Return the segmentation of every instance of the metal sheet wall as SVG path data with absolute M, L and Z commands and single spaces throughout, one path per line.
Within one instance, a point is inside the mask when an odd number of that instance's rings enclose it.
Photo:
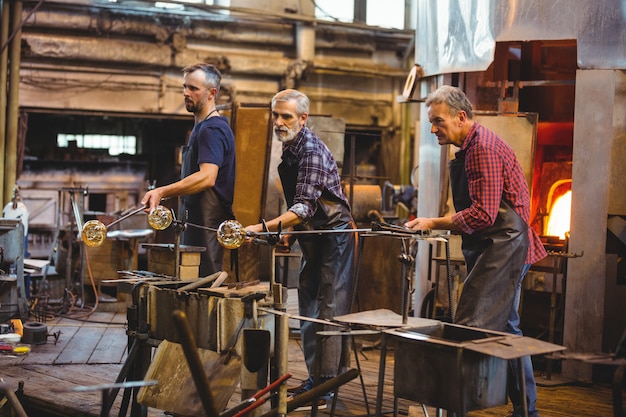
M 426 0 L 418 2 L 415 58 L 415 62 L 423 66 L 425 75 L 485 70 L 493 60 L 496 41 L 519 41 L 577 39 L 578 48 L 578 64 L 581 69 L 626 69 L 626 3 L 622 0 L 578 0 L 575 8 L 569 0 L 536 0 L 518 1 L 474 0 L 470 1 L 448 0 Z

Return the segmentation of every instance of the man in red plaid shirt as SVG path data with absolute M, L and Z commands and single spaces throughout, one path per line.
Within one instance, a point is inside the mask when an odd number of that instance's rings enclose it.
M 427 97 L 426 103 L 432 133 L 436 135 L 440 145 L 452 144 L 460 149 L 449 163 L 450 181 L 456 213 L 443 217 L 414 219 L 404 225 L 415 230 L 443 229 L 460 232 L 462 236 L 462 248 L 468 272 L 453 320 L 459 324 L 521 335 L 518 312 L 522 280 L 532 264 L 548 255 L 535 231 L 528 225 L 530 214 L 530 192 L 519 162 L 511 147 L 494 133 L 473 120 L 472 107 L 465 94 L 456 87 L 442 86 Z M 525 374 L 525 384 L 529 417 L 539 417 L 536 407 L 536 388 L 531 359 L 525 356 L 523 363 Z M 510 416 L 519 417 L 524 415 L 516 361 L 511 361 L 508 390 L 514 408 Z

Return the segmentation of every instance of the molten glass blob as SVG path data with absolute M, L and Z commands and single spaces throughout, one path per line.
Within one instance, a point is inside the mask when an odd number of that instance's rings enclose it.
M 226 220 L 220 224 L 217 230 L 217 239 L 220 244 L 225 248 L 230 249 L 234 249 L 238 248 L 242 245 L 246 238 L 246 231 L 242 225 L 238 221 L 234 220 Z
M 107 227 L 101 222 L 97 220 L 90 220 L 84 224 L 81 233 L 82 241 L 88 246 L 93 247 L 97 247 L 103 244 L 107 236 Z M 173 215 L 171 210 L 163 206 L 159 205 L 150 211 L 148 215 L 148 222 L 151 227 L 156 230 L 163 230 L 170 226 L 173 220 Z M 119 222 L 124 219 L 133 214 L 139 213 L 141 209 L 140 209 L 111 223 L 109 226 Z
M 81 232 L 81 236 L 83 241 L 87 246 L 94 247 L 100 246 L 105 241 L 107 234 L 107 230 L 105 225 L 101 222 L 97 220 L 90 220 L 84 224 Z
M 173 216 L 171 210 L 163 206 L 159 205 L 150 211 L 148 218 L 148 222 L 150 226 L 156 230 L 163 230 L 170 226 L 173 220 Z

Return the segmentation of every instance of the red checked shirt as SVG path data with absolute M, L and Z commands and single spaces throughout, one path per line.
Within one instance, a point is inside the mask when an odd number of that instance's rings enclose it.
M 462 145 L 461 150 L 465 150 L 465 168 L 467 176 L 470 196 L 472 203 L 470 207 L 453 215 L 452 220 L 463 232 L 470 234 L 488 227 L 494 224 L 502 198 L 509 202 L 520 217 L 528 224 L 530 215 L 530 197 L 528 185 L 518 160 L 512 148 L 492 131 L 475 122 L 472 127 Z M 528 226 L 529 245 L 526 264 L 532 264 L 544 258 L 547 254 L 537 234 L 532 228 Z

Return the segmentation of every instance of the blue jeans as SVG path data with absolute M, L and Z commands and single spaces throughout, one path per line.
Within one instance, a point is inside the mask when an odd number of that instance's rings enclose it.
M 509 361 L 509 372 L 507 384 L 508 394 L 514 409 L 514 416 L 523 416 L 523 405 L 521 395 L 521 388 L 519 384 L 519 361 L 516 359 Z M 528 417 L 539 417 L 539 413 L 536 409 L 536 401 L 537 397 L 536 386 L 532 362 L 530 356 L 522 357 L 522 366 L 524 371 L 525 379 L 526 398 L 528 405 Z M 522 335 L 522 332 L 519 327 L 520 322 L 519 309 L 522 282 L 531 265 L 527 263 L 522 270 L 521 276 L 516 288 L 516 292 L 513 305 L 509 315 L 506 331 L 511 334 Z

